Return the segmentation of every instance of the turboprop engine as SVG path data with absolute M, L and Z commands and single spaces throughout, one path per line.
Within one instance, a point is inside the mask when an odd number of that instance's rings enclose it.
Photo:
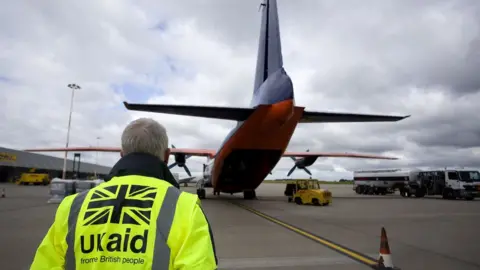
M 174 154 L 175 162 L 169 165 L 168 166 L 169 169 L 171 169 L 176 166 L 181 167 L 183 167 L 186 173 L 191 177 L 191 173 L 186 164 L 186 160 L 192 156 L 181 153 L 176 153 Z M 173 145 L 172 143 L 172 148 L 177 148 Z
M 291 158 L 295 163 L 295 164 L 290 170 L 287 175 L 288 176 L 290 176 L 296 168 L 301 169 L 302 169 L 308 174 L 311 176 L 312 175 L 311 173 L 306 167 L 310 166 L 316 161 L 318 157 L 316 156 L 312 156 L 314 157 L 305 157 L 299 158 L 291 157 Z M 307 149 L 306 152 L 309 152 L 309 149 Z

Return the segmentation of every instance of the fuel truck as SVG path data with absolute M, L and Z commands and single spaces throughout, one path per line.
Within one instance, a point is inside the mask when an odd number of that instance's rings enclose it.
M 357 194 L 382 195 L 391 194 L 398 190 L 405 195 L 407 190 L 406 185 L 412 181 L 417 181 L 418 174 L 422 171 L 418 169 L 381 169 L 377 170 L 370 170 L 354 171 L 354 190 Z
M 455 199 L 459 198 L 461 199 L 472 200 L 480 195 L 480 174 L 478 171 L 465 169 L 440 169 L 436 170 L 427 170 L 419 172 L 416 178 L 405 182 L 405 188 L 401 191 L 401 195 L 405 197 L 410 197 L 413 195 L 416 197 L 423 197 L 427 195 L 441 195 L 445 199 Z

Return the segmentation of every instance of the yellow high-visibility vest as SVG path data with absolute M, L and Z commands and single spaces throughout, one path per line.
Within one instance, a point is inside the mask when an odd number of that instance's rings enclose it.
M 66 197 L 58 207 L 54 222 L 38 249 L 30 269 L 75 269 L 79 270 L 94 269 L 148 269 L 157 270 L 180 269 L 217 269 L 217 263 L 214 244 L 208 222 L 200 206 L 200 201 L 196 195 L 179 190 L 167 182 L 145 176 L 129 175 L 131 176 L 114 177 L 109 181 L 87 191 Z

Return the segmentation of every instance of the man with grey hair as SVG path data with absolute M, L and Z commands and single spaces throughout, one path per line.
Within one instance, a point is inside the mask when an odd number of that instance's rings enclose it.
M 217 261 L 213 237 L 209 223 L 202 209 L 197 195 L 180 191 L 177 183 L 167 166 L 169 154 L 167 133 L 164 127 L 152 119 L 140 118 L 130 123 L 125 129 L 121 138 L 121 158 L 114 166 L 104 183 L 89 190 L 68 196 L 59 205 L 53 224 L 37 250 L 35 257 L 30 269 L 150 269 L 199 269 L 204 270 L 217 269 Z
M 130 163 L 144 163 L 140 166 L 135 166 L 128 171 L 129 174 L 136 173 L 140 175 L 149 174 L 144 170 L 156 170 L 155 174 L 160 174 L 164 175 L 162 180 L 166 181 L 177 188 L 179 188 L 179 184 L 166 166 L 155 166 L 152 162 L 156 163 L 160 160 L 167 165 L 170 153 L 168 138 L 166 128 L 154 120 L 149 118 L 140 118 L 131 122 L 124 130 L 121 137 L 121 155 L 122 159 L 115 165 L 110 173 L 104 181 L 109 181 L 112 177 L 122 173 L 126 170 L 125 166 L 131 167 Z M 125 155 L 131 155 L 126 159 L 129 164 L 124 164 L 127 162 L 121 162 Z M 158 158 L 154 160 L 151 156 Z M 146 161 L 149 165 L 145 164 Z
M 130 123 L 124 130 L 121 137 L 122 156 L 131 153 L 145 153 L 153 155 L 163 161 L 168 161 L 169 154 L 168 143 L 168 138 L 166 130 L 163 126 L 154 120 L 149 118 L 140 118 Z

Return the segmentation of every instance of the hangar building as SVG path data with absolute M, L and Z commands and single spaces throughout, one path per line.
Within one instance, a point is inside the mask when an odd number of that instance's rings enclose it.
M 8 182 L 12 181 L 22 173 L 27 172 L 31 169 L 35 169 L 35 172 L 44 173 L 48 173 L 51 178 L 57 177 L 61 179 L 63 168 L 63 158 L 54 157 L 46 155 L 22 151 L 0 147 L 0 182 Z M 110 167 L 81 162 L 81 155 L 79 164 L 79 160 L 75 160 L 67 159 L 66 174 L 67 179 L 77 178 L 80 179 L 85 179 L 90 176 L 97 174 L 97 178 L 102 178 L 108 174 L 112 167 Z M 78 174 L 75 178 L 74 171 L 78 170 Z

